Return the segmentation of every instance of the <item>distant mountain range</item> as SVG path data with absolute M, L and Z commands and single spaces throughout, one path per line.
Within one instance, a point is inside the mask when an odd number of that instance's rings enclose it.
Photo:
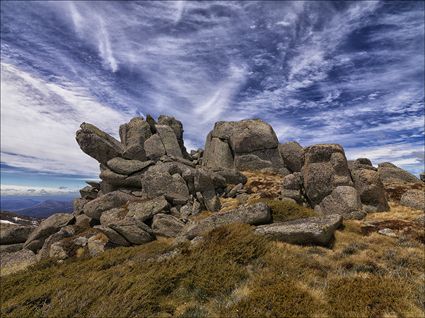
M 55 213 L 69 213 L 73 211 L 73 206 L 72 199 L 61 200 L 57 200 L 51 199 L 45 200 L 38 198 L 18 198 L 16 197 L 12 198 L 1 198 L 1 211 L 10 211 L 14 212 L 19 215 L 27 216 L 35 218 L 45 218 Z

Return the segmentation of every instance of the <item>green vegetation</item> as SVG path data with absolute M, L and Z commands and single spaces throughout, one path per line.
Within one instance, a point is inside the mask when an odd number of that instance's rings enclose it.
M 182 243 L 176 246 L 169 240 L 155 241 L 142 246 L 109 250 L 97 258 L 68 260 L 61 264 L 46 261 L 38 264 L 26 271 L 1 278 L 1 317 L 213 317 L 423 317 L 425 312 L 424 284 L 425 252 L 421 243 L 413 240 L 407 249 L 401 241 L 374 233 L 364 237 L 357 229 L 357 221 L 348 221 L 344 230 L 336 232 L 336 240 L 333 248 L 296 246 L 267 240 L 254 234 L 250 226 L 238 224 L 222 227 L 211 232 L 196 243 Z
M 296 219 L 312 217 L 318 215 L 310 208 L 308 208 L 293 202 L 282 200 L 278 200 L 262 199 L 259 201 L 266 203 L 271 209 L 274 222 L 280 222 L 294 220 Z

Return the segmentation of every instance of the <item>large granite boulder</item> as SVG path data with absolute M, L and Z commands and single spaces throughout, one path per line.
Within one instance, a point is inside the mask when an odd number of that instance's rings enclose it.
M 270 223 L 272 220 L 270 209 L 265 203 L 257 203 L 252 205 L 237 207 L 239 208 L 226 212 L 219 212 L 186 227 L 183 235 L 190 239 L 223 225 L 235 223 L 243 223 L 255 225 Z
M 342 215 L 346 219 L 357 219 L 362 218 L 366 215 L 362 210 L 362 205 L 359 194 L 355 188 L 350 186 L 338 186 L 333 190 L 331 194 L 325 197 L 320 204 L 315 207 L 315 210 L 321 214 L 326 215 L 337 214 Z
M 144 148 L 144 142 L 151 136 L 151 132 L 149 124 L 141 117 L 134 117 L 127 123 L 120 126 L 119 131 L 121 142 L 124 147 L 123 157 L 129 159 L 133 159 L 141 161 L 146 161 L 146 154 Z
M 158 134 L 154 134 L 149 138 L 145 141 L 144 146 L 145 152 L 146 150 L 146 155 L 148 159 L 156 161 L 164 155 L 166 154 L 166 151 L 161 139 L 161 138 Z
M 110 243 L 113 245 L 118 246 L 130 246 L 131 244 L 130 242 L 126 240 L 123 236 L 113 229 L 107 226 L 99 225 L 93 227 L 105 235 Z
M 122 144 L 114 138 L 93 125 L 88 123 L 82 123 L 80 127 L 81 129 L 76 132 L 76 140 L 83 152 L 84 152 L 95 159 L 99 162 L 103 164 L 107 164 L 107 161 L 113 158 L 122 156 L 124 151 Z
M 99 177 L 109 185 L 116 189 L 121 188 L 140 188 L 142 187 L 141 176 L 140 174 L 136 173 L 130 176 L 125 175 L 117 173 L 107 168 L 102 167 L 101 170 Z
M 330 244 L 334 235 L 334 233 L 342 224 L 343 219 L 341 215 L 335 214 L 333 215 L 329 215 L 322 217 L 315 217 L 296 220 L 285 222 L 258 226 L 255 230 L 256 233 L 263 235 L 271 239 L 288 243 L 306 245 L 319 245 L 326 246 Z
M 377 171 L 377 168 L 375 168 L 369 158 L 359 158 L 357 159 L 349 162 L 349 167 L 350 171 L 358 169 L 365 169 Z
M 143 222 L 151 219 L 157 214 L 168 210 L 170 206 L 168 202 L 164 196 L 160 196 L 153 199 L 129 203 L 128 207 L 128 211 L 127 215 Z
M 389 210 L 389 206 L 386 198 L 384 186 L 381 180 L 377 171 L 369 169 L 362 169 L 353 169 L 351 172 L 352 177 L 354 182 L 354 186 L 359 194 L 362 203 L 365 211 L 370 212 L 380 212 Z
M 89 202 L 84 205 L 84 214 L 93 219 L 98 220 L 100 219 L 102 212 L 125 205 L 127 202 L 137 200 L 134 196 L 128 194 L 121 191 L 113 191 L 93 200 Z
M 425 190 L 423 189 L 411 189 L 404 193 L 401 198 L 400 203 L 401 205 L 409 207 L 415 209 L 421 210 L 425 212 Z
M 65 213 L 59 213 L 50 216 L 46 220 L 42 221 L 38 227 L 30 234 L 24 245 L 24 248 L 31 250 L 35 252 L 42 248 L 43 245 L 46 238 L 53 234 L 57 232 L 63 227 L 73 223 L 75 219 L 74 215 Z
M 63 227 L 57 232 L 51 235 L 47 238 L 45 240 L 42 247 L 38 253 L 37 256 L 39 260 L 49 258 L 50 256 L 50 249 L 53 244 L 58 242 L 66 238 L 72 237 L 75 233 L 75 229 L 71 226 L 67 226 Z
M 34 226 L 9 226 L 11 227 L 4 228 L 0 228 L 0 244 L 2 245 L 13 244 L 22 243 L 26 242 L 26 241 L 31 233 L 35 228 Z
M 351 186 L 352 182 L 347 162 L 343 148 L 337 144 L 319 144 L 305 148 L 305 161 L 302 169 L 303 183 L 306 195 L 308 199 L 313 207 L 318 204 L 338 186 Z
M 186 149 L 184 145 L 183 135 L 184 131 L 182 122 L 171 116 L 161 115 L 158 118 L 158 124 L 162 125 L 166 125 L 172 128 L 177 139 L 180 148 L 184 158 L 189 158 L 189 156 Z
M 157 132 L 161 139 L 161 141 L 164 146 L 166 154 L 169 155 L 176 157 L 183 157 L 183 155 L 179 144 L 176 136 L 173 130 L 170 126 L 164 125 L 156 125 Z
M 234 122 L 226 122 L 222 121 L 216 123 L 213 130 L 208 134 L 206 142 L 203 160 L 203 165 L 215 169 L 223 168 L 228 169 L 236 168 L 240 170 L 258 170 L 271 167 L 278 168 L 283 168 L 283 161 L 278 148 L 279 143 L 276 135 L 271 126 L 259 119 L 245 120 Z
M 388 162 L 386 162 L 378 164 L 378 170 L 379 176 L 382 182 L 385 183 L 395 182 L 410 183 L 420 183 L 421 181 L 417 177 L 410 173 L 400 168 L 393 164 Z
M 136 245 L 144 244 L 153 240 L 154 238 L 151 228 L 144 223 L 130 217 L 126 217 L 119 221 L 109 224 L 108 227 L 118 233 L 123 237 L 129 242 Z
M 180 233 L 185 225 L 184 223 L 177 218 L 173 216 L 168 214 L 164 214 L 160 213 L 153 217 L 152 227 L 153 231 L 156 235 L 167 237 L 177 237 Z
M 181 175 L 177 173 L 172 174 L 166 169 L 166 165 L 158 165 L 150 167 L 147 172 L 145 172 L 142 178 L 142 187 L 148 198 L 155 198 L 163 195 L 169 200 L 174 202 L 184 203 L 188 201 L 189 197 L 189 190 L 185 181 Z
M 287 142 L 279 145 L 279 150 L 285 166 L 287 168 L 292 172 L 300 172 L 302 167 L 304 164 L 304 149 L 299 143 L 295 142 Z

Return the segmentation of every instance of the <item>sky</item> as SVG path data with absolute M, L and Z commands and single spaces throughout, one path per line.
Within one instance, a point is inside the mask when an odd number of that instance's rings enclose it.
M 183 121 L 185 142 L 188 149 L 203 148 L 206 135 L 217 121 L 261 118 L 273 126 L 281 142 L 296 140 L 305 146 L 317 143 L 338 143 L 344 146 L 348 158 L 369 157 L 374 164 L 389 161 L 416 174 L 424 171 L 424 2 L 368 1 L 347 2 L 289 1 L 196 2 L 192 1 L 114 2 L 54 1 L 46 2 L 1 1 L 1 176 L 2 194 L 61 194 L 81 188 L 85 180 L 98 178 L 98 163 L 80 150 L 75 140 L 75 133 L 81 122 L 91 122 L 117 138 L 119 125 L 136 116 L 169 114 Z

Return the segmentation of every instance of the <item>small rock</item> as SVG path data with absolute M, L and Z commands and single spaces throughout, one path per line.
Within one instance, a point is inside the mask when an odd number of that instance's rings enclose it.
M 387 228 L 383 228 L 378 231 L 379 234 L 384 235 L 390 237 L 396 238 L 398 237 L 396 233 L 391 229 Z

